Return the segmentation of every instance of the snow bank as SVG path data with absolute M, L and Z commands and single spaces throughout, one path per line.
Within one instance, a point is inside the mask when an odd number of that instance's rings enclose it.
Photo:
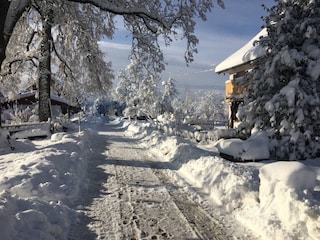
M 82 132 L 78 134 L 58 133 L 52 135 L 50 139 L 38 141 L 22 140 L 17 140 L 14 144 L 16 149 L 4 155 L 0 156 L 0 166 L 1 170 L 0 181 L 0 224 L 1 240 L 23 239 L 67 239 L 68 231 L 70 225 L 76 216 L 75 212 L 66 206 L 77 198 L 82 186 L 86 184 L 85 177 L 87 161 L 87 157 L 89 153 L 88 142 L 89 142 L 88 133 Z
M 85 157 L 87 153 L 83 152 L 88 148 L 83 148 L 85 137 L 80 135 L 76 135 L 64 133 L 52 134 L 51 141 L 47 141 L 47 146 L 38 146 L 32 151 L 26 154 L 20 154 L 19 151 L 23 145 L 19 144 L 14 152 L 6 156 L 7 164 L 0 177 L 0 190 L 6 190 L 22 198 L 36 198 L 45 201 L 55 201 L 59 200 L 70 201 L 78 195 L 86 168 L 86 161 Z M 8 164 L 8 158 L 12 160 Z
M 187 161 L 191 159 L 196 159 L 200 157 L 209 155 L 210 153 L 202 150 L 200 151 L 195 145 L 191 145 L 189 141 L 177 136 L 172 136 L 170 132 L 169 135 L 163 135 L 157 130 L 151 127 L 151 123 L 141 123 L 137 124 L 133 123 L 134 124 L 129 125 L 127 131 L 127 135 L 132 136 L 137 138 L 141 138 L 141 143 L 151 152 L 155 155 L 159 156 L 160 155 L 163 162 L 172 162 L 172 166 L 177 168 Z
M 299 162 L 274 162 L 261 167 L 259 176 L 261 181 L 259 189 L 259 201 L 254 204 L 245 206 L 238 212 L 237 216 L 240 221 L 259 235 L 263 239 L 320 239 L 320 199 L 313 196 L 317 177 L 315 170 Z
M 127 128 L 126 134 L 129 136 L 135 137 L 138 138 L 138 137 L 142 138 L 148 135 L 153 129 L 149 128 L 151 127 L 150 123 L 142 121 L 140 122 L 136 122 L 126 121 L 123 126 L 123 127 Z
M 293 188 L 296 192 L 301 192 L 305 190 L 313 190 L 315 186 L 316 178 L 316 174 L 314 170 L 306 166 L 300 162 L 277 162 L 266 165 L 260 169 L 260 173 L 261 185 L 260 194 L 267 196 L 274 190 L 274 185 L 280 183 L 289 188 Z
M 9 192 L 3 191 L 0 195 L 0 224 L 1 240 L 25 239 L 35 239 L 52 240 L 56 239 L 58 240 L 67 239 L 69 227 L 76 216 L 75 212 L 59 202 L 51 202 L 49 203 L 41 201 L 28 199 L 22 199 L 16 196 L 12 196 Z
M 208 195 L 214 207 L 214 216 L 222 219 L 227 218 L 234 219 L 235 223 L 231 227 L 235 232 L 239 224 L 243 226 L 259 239 L 312 239 L 320 239 L 320 159 L 301 162 L 277 162 L 267 161 L 256 163 L 237 163 L 229 162 L 219 157 L 219 152 L 212 146 L 210 152 L 199 148 L 194 144 L 175 136 L 165 136 L 154 130 L 143 130 L 142 125 L 137 126 L 133 125 L 128 129 L 138 129 L 147 134 L 143 134 L 142 144 L 147 147 L 163 161 L 172 163 L 176 170 L 175 176 L 178 184 L 183 179 L 196 189 L 200 189 Z M 243 141 L 238 139 L 220 140 L 216 145 L 219 150 L 242 159 L 269 159 L 268 136 L 262 132 L 255 132 L 249 140 Z
M 239 167 L 234 163 L 228 162 L 216 157 L 201 157 L 189 161 L 181 166 L 181 168 L 176 172 L 194 186 L 203 190 L 208 194 L 215 205 L 225 207 L 219 211 L 230 213 L 235 209 L 240 207 L 247 196 L 256 197 L 257 190 L 259 186 L 258 172 L 256 169 L 248 167 Z

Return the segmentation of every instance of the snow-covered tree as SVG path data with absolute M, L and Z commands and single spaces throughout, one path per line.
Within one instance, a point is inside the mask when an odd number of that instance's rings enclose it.
M 117 100 L 120 102 L 124 102 L 126 106 L 125 112 L 125 116 L 132 117 L 141 116 L 145 116 L 156 117 L 158 110 L 158 99 L 157 84 L 159 80 L 158 74 L 154 76 L 149 73 L 150 72 L 144 70 L 142 61 L 141 63 L 140 59 L 131 59 L 131 63 L 127 67 L 125 70 L 121 70 L 118 75 L 119 83 L 116 92 Z
M 137 99 L 139 103 L 139 108 L 141 112 L 137 115 L 144 115 L 148 116 L 152 118 L 156 117 L 159 113 L 159 98 L 158 87 L 159 77 L 156 75 L 148 75 L 146 76 L 145 76 L 143 80 L 142 80 L 137 93 Z
M 217 91 L 201 91 L 196 94 L 197 98 L 196 106 L 193 108 L 195 109 L 194 114 L 194 118 L 201 120 L 205 122 L 210 122 L 214 123 L 216 121 L 223 121 L 225 118 L 225 110 L 224 99 L 221 93 Z
M 131 92 L 134 90 L 130 88 L 133 87 L 129 78 L 126 71 L 124 69 L 120 69 L 118 73 L 118 85 L 116 89 L 115 90 L 115 98 L 116 100 L 125 104 L 129 103 L 129 99 Z
M 91 5 L 80 5 L 76 3 L 64 3 L 60 1 L 34 1 L 29 12 L 23 16 L 17 25 L 9 43 L 6 62 L 5 61 L 3 72 L 5 82 L 2 82 L 6 88 L 13 88 L 18 85 L 21 73 L 28 75 L 29 79 L 30 85 L 36 83 L 39 89 L 39 118 L 43 121 L 47 120 L 50 116 L 49 99 L 51 88 L 60 95 L 62 95 L 70 101 L 77 104 L 82 103 L 90 94 L 100 92 L 106 92 L 111 86 L 111 81 L 113 77 L 110 63 L 105 63 L 97 42 L 102 35 L 111 36 L 113 28 L 107 26 L 109 22 L 110 16 Z M 33 73 L 38 71 L 38 75 Z M 54 78 L 54 84 L 51 83 Z
M 244 104 L 244 110 L 240 116 L 245 123 L 241 126 L 248 133 L 259 129 L 270 132 L 272 158 L 293 160 L 318 157 L 320 153 L 320 121 L 320 86 L 319 82 L 320 78 L 320 2 L 316 0 L 276 0 L 276 5 L 268 10 L 269 15 L 265 18 L 268 36 L 261 39 L 259 43 L 266 48 L 266 55 L 257 60 L 251 75 L 253 79 L 249 92 Z
M 112 100 L 113 99 L 109 96 L 107 97 L 100 97 L 95 100 L 93 106 L 93 113 L 106 116 L 111 116 L 115 115 L 117 116 L 121 115 L 122 109 L 123 111 L 123 106 L 116 101 Z
M 174 113 L 174 109 L 175 110 L 173 105 L 177 99 L 178 97 L 178 92 L 176 88 L 174 79 L 170 78 L 166 81 L 162 81 L 163 90 L 161 100 L 161 113 L 167 112 L 168 113 Z
M 68 2 L 63 4 L 65 9 L 63 16 L 60 17 L 60 22 L 55 27 L 53 60 L 58 67 L 58 70 L 54 72 L 54 77 L 62 82 L 62 87 L 60 93 L 66 97 L 69 101 L 82 103 L 90 97 L 100 95 L 106 95 L 110 89 L 112 84 L 113 76 L 112 66 L 111 62 L 105 62 L 104 55 L 101 51 L 97 43 L 103 36 L 111 38 L 114 30 L 112 14 L 102 11 L 92 5 L 79 5 L 78 3 Z
M 212 90 L 210 91 L 203 91 L 205 90 L 191 92 L 191 89 L 186 89 L 181 99 L 176 99 L 179 101 L 174 101 L 172 105 L 174 109 L 175 115 L 179 115 L 180 122 L 185 124 L 196 123 L 209 123 L 222 122 L 226 121 L 226 105 L 224 99 L 224 95 L 219 91 Z

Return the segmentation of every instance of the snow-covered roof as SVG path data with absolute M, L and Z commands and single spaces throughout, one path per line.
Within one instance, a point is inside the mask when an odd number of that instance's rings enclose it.
M 246 44 L 241 48 L 216 66 L 215 71 L 217 73 L 221 73 L 238 66 L 242 65 L 255 59 L 265 54 L 265 50 L 259 45 L 254 43 L 259 40 L 261 36 L 266 36 L 267 32 L 266 28 L 264 28 Z
M 51 100 L 55 100 L 54 101 L 68 105 L 69 105 L 69 102 L 65 99 L 57 95 L 53 94 L 50 95 Z M 35 96 L 35 92 L 26 92 L 24 93 L 19 93 L 19 94 L 17 99 L 21 99 Z
M 21 99 L 33 96 L 35 95 L 35 92 L 25 92 L 23 93 L 19 93 L 18 97 L 17 98 L 17 99 Z
M 61 103 L 65 103 L 65 104 L 69 105 L 69 102 L 65 99 L 57 95 L 51 94 L 51 99 Z

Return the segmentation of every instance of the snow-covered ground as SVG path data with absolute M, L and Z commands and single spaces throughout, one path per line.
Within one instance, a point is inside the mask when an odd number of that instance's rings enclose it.
M 52 135 L 50 139 L 32 141 L 28 140 L 18 140 L 11 143 L 16 148 L 13 151 L 9 148 L 6 142 L 2 142 L 0 146 L 1 153 L 0 158 L 0 225 L 1 239 L 7 240 L 16 239 L 67 239 L 68 231 L 71 224 L 77 216 L 75 211 L 67 207 L 72 201 L 78 197 L 81 187 L 85 182 L 86 167 L 89 153 L 87 146 L 89 138 L 85 131 L 80 133 L 57 133 Z
M 186 187 L 186 181 L 191 190 L 190 195 L 199 202 L 209 202 L 214 208 L 214 216 L 232 229 L 234 237 L 240 239 L 242 233 L 237 225 L 243 226 L 258 239 L 320 239 L 320 159 L 308 160 L 301 162 L 276 162 L 269 160 L 257 163 L 235 163 L 224 160 L 218 155 L 218 147 L 233 153 L 238 148 L 240 143 L 235 140 L 227 142 L 207 143 L 201 142 L 196 144 L 176 136 L 165 136 L 145 122 L 131 123 L 127 122 L 121 126 L 129 139 L 134 139 L 144 146 L 155 159 L 171 164 L 170 169 L 165 170 L 166 174 L 182 187 Z M 50 139 L 38 140 L 18 140 L 13 143 L 15 150 L 11 150 L 6 143 L 1 143 L 0 168 L 0 231 L 2 240 L 23 239 L 70 239 L 70 230 L 79 215 L 79 210 L 72 209 L 82 190 L 86 188 L 88 183 L 86 175 L 88 163 L 90 156 L 94 156 L 95 148 L 92 139 L 95 135 L 94 130 L 86 129 L 84 124 L 81 132 L 53 134 Z M 248 150 L 255 148 L 258 142 L 260 147 L 263 143 L 259 137 L 259 141 L 253 141 L 251 149 L 250 142 L 240 144 Z M 96 119 L 91 119 L 91 125 L 98 127 L 102 120 Z

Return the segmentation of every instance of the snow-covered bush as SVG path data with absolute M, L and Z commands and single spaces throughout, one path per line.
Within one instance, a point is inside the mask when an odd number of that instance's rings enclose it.
M 266 50 L 266 55 L 258 59 L 254 64 L 254 69 L 249 77 L 254 79 L 250 81 L 251 87 L 245 101 L 243 114 L 238 114 L 243 121 L 241 127 L 248 135 L 254 127 L 271 133 L 271 152 L 273 158 L 294 160 L 299 159 L 313 158 L 320 155 L 319 131 L 320 127 L 320 87 L 319 83 L 320 77 L 320 48 L 319 44 L 320 30 L 320 7 L 318 1 L 282 0 L 276 0 L 277 5 L 267 10 L 270 15 L 265 18 L 268 35 L 259 41 Z
M 1 152 L 3 150 L 7 150 L 12 149 L 12 146 L 10 142 L 10 135 L 9 131 L 5 128 L 0 128 L 0 148 Z
M 75 125 L 77 124 L 72 123 L 69 118 L 67 114 L 61 114 L 55 118 L 51 121 L 52 132 L 62 132 L 68 130 L 75 130 L 78 126 Z
M 32 121 L 33 122 L 38 120 L 38 117 L 36 116 L 35 109 L 29 107 L 23 108 L 25 109 L 19 108 L 18 107 L 14 109 L 14 112 L 11 112 L 11 122 L 14 123 L 19 123 Z
M 140 60 L 131 59 L 131 62 L 125 70 L 121 70 L 118 75 L 119 83 L 115 93 L 115 97 L 117 101 L 122 103 L 126 106 L 122 114 L 126 117 L 133 119 L 141 116 L 156 119 L 161 115 L 162 121 L 166 118 L 165 122 L 170 125 L 165 127 L 173 128 L 168 132 L 175 132 L 173 129 L 177 130 L 181 124 L 193 124 L 200 123 L 207 126 L 210 122 L 212 127 L 215 121 L 222 121 L 226 120 L 224 97 L 219 91 L 200 91 L 193 93 L 186 91 L 184 97 L 180 98 L 173 79 L 169 78 L 168 80 L 162 82 L 162 89 L 158 89 L 159 76 L 155 75 L 151 75 L 143 69 Z
M 224 110 L 225 108 L 224 103 L 224 98 L 220 92 L 216 91 L 203 91 L 197 93 L 197 103 L 195 107 L 195 117 L 204 121 L 221 121 L 225 120 L 225 115 Z
M 116 101 L 113 101 L 107 98 L 103 98 L 99 97 L 94 102 L 94 104 L 93 109 L 94 113 L 101 115 L 121 115 L 123 108 L 122 104 L 120 104 Z

